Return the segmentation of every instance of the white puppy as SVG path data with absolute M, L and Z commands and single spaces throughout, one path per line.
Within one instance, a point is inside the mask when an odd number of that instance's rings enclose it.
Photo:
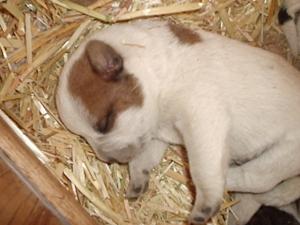
M 128 192 L 128 197 L 136 197 L 144 191 L 149 178 L 149 171 L 160 162 L 168 143 L 184 144 L 187 150 L 191 174 L 196 190 L 196 198 L 189 222 L 196 224 L 204 224 L 217 210 L 222 198 L 227 170 L 230 163 L 243 163 L 260 155 L 260 157 L 232 170 L 228 180 L 229 190 L 238 191 L 248 190 L 257 192 L 268 191 L 281 181 L 300 173 L 300 73 L 279 56 L 218 35 L 202 31 L 195 32 L 180 26 L 160 21 L 147 20 L 130 23 L 117 24 L 102 30 L 86 40 L 71 57 L 65 66 L 61 75 L 57 92 L 57 106 L 61 119 L 70 130 L 86 138 L 101 160 L 108 161 L 129 162 L 131 181 Z M 261 168 L 254 167 L 261 159 L 268 162 Z M 247 176 L 240 181 L 235 181 L 236 177 L 243 177 L 245 172 Z

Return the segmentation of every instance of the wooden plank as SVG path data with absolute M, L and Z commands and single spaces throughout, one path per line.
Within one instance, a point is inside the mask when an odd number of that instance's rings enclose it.
M 74 225 L 99 225 L 96 221 L 92 219 L 74 198 L 71 193 L 67 191 L 41 162 L 36 157 L 19 137 L 13 129 L 9 126 L 7 121 L 0 117 L 0 157 L 4 159 L 19 175 L 23 181 L 25 180 L 27 185 L 34 191 L 43 202 L 47 201 L 47 207 L 62 220 L 62 223 Z
M 0 224 L 3 225 L 62 225 L 60 221 L 50 212 L 26 186 L 8 167 L 0 157 L 0 171 L 4 170 L 8 171 L 0 177 Z

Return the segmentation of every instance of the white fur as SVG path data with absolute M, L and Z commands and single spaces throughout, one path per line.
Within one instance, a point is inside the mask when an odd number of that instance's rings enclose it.
M 95 149 L 103 148 L 103 152 L 113 152 L 132 147 L 138 149 L 136 158 L 152 155 L 151 163 L 146 165 L 140 160 L 130 161 L 130 168 L 137 168 L 149 170 L 160 162 L 166 143 L 186 144 L 192 177 L 197 193 L 195 206 L 192 212 L 190 221 L 196 223 L 195 219 L 201 217 L 207 220 L 221 202 L 227 169 L 229 163 L 243 163 L 260 155 L 266 154 L 263 160 L 269 162 L 265 164 L 255 160 L 249 167 L 250 179 L 264 177 L 251 184 L 251 188 L 257 192 L 269 190 L 282 181 L 300 173 L 300 74 L 280 57 L 260 49 L 251 47 L 236 41 L 214 34 L 203 31 L 198 32 L 202 41 L 193 45 L 183 44 L 170 31 L 166 22 L 148 20 L 114 25 L 95 34 L 87 40 L 101 40 L 112 46 L 124 59 L 124 68 L 138 79 L 144 96 L 144 102 L 142 107 L 131 108 L 119 115 L 112 131 L 104 135 L 92 130 L 89 117 L 83 108 L 68 92 L 66 78 L 75 59 L 81 54 L 85 44 L 81 45 L 68 62 L 61 76 L 58 91 L 58 109 L 64 123 L 73 131 L 85 137 Z M 237 166 L 227 181 L 237 191 L 243 191 L 250 186 L 247 178 L 237 182 L 233 179 L 244 177 L 244 170 Z M 140 175 L 130 170 L 133 186 L 140 182 Z M 259 176 L 254 171 L 260 165 Z M 271 185 L 264 187 L 268 180 L 272 181 Z
M 292 20 L 286 22 L 281 26 L 282 30 L 286 37 L 293 55 L 297 56 L 299 54 L 300 44 L 300 39 L 299 35 L 300 29 L 300 18 L 296 18 L 296 13 L 300 13 L 300 1 L 298 0 L 285 0 L 283 3 L 283 8 L 284 6 L 287 10 L 287 14 L 291 16 Z
M 292 16 L 292 18 L 295 18 L 295 14 L 299 11 L 300 7 L 300 3 L 299 0 L 284 0 L 283 3 L 286 8 L 287 8 L 288 12 L 288 14 Z
M 249 220 L 255 213 L 260 207 L 262 205 L 272 206 L 277 207 L 291 214 L 300 222 L 300 215 L 296 212 L 295 207 L 295 201 L 300 198 L 300 176 L 296 176 L 285 181 L 266 193 L 254 194 L 245 193 L 241 194 L 239 193 L 235 195 L 235 199 L 240 201 L 232 208 L 235 214 L 238 218 L 238 220 L 232 216 L 230 216 L 228 224 L 231 225 L 242 225 L 246 224 Z

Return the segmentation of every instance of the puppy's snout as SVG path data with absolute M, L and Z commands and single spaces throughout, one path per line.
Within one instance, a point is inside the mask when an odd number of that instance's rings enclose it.
M 118 161 L 114 158 L 109 156 L 106 156 L 105 153 L 104 155 L 102 151 L 97 150 L 96 152 L 95 150 L 97 158 L 103 162 L 111 164 L 116 162 Z
M 110 164 L 117 163 L 121 163 L 121 164 L 130 162 L 132 158 L 125 157 L 121 157 L 117 159 L 117 158 L 112 157 L 108 157 L 104 159 L 103 158 L 103 157 L 100 159 L 106 163 Z
M 109 157 L 106 162 L 107 163 L 109 164 L 118 163 L 118 160 L 114 159 L 116 158 Z
M 97 157 L 102 161 L 109 164 L 116 163 L 127 163 L 131 161 L 133 157 L 132 155 L 122 154 L 124 152 L 117 151 L 110 154 L 108 154 L 98 150 L 97 153 Z

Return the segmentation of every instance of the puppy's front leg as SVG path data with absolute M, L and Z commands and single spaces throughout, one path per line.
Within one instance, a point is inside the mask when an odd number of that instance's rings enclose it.
M 144 151 L 132 160 L 129 164 L 130 181 L 129 186 L 126 197 L 130 199 L 136 199 L 141 194 L 145 192 L 148 186 L 149 178 L 149 174 L 152 169 L 159 164 L 162 158 L 167 147 L 167 144 L 162 142 L 158 140 L 152 140 L 144 146 Z
M 229 127 L 229 119 L 224 108 L 216 102 L 208 102 L 198 109 L 188 108 L 187 116 L 182 117 L 183 122 L 179 122 L 178 128 L 182 132 L 185 145 L 187 150 L 191 176 L 196 189 L 196 197 L 194 206 L 189 219 L 190 223 L 195 224 L 203 224 L 218 211 L 222 199 L 225 181 L 225 175 L 228 163 L 228 150 L 226 141 Z

